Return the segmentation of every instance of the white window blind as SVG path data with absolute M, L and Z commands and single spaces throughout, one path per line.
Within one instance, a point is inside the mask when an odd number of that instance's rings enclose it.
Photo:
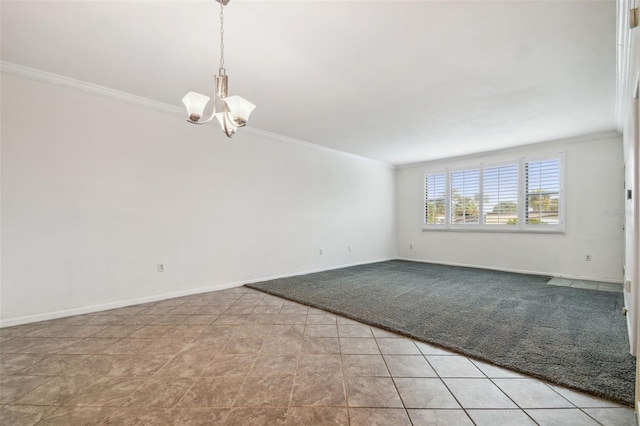
M 518 164 L 508 164 L 499 166 L 483 168 L 483 210 L 482 215 L 484 224 L 493 225 L 516 225 L 518 214 L 518 172 L 519 168 Z
M 427 174 L 425 178 L 425 224 L 430 225 L 445 224 L 446 219 L 445 212 L 445 202 L 447 190 L 446 179 L 446 173 L 435 173 L 433 174 Z
M 550 159 L 542 161 L 531 161 L 525 162 L 525 183 L 526 187 L 525 202 L 525 216 L 527 225 L 558 225 L 560 222 L 559 212 L 560 208 L 560 159 Z
M 425 230 L 475 231 L 555 233 L 564 232 L 564 208 L 563 153 L 547 153 L 543 156 L 512 158 L 499 158 L 497 162 L 486 164 L 468 163 L 452 169 L 448 168 L 425 171 L 424 203 L 423 222 Z
M 480 169 L 472 169 L 468 170 L 451 172 L 451 224 L 479 224 L 480 191 Z

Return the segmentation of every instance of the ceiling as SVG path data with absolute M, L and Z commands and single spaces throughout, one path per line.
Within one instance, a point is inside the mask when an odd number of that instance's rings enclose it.
M 615 1 L 308 1 L 233 0 L 225 8 L 225 63 L 229 79 L 229 93 L 240 95 L 257 105 L 249 121 L 252 127 L 397 165 L 448 157 L 616 129 L 615 116 Z M 1 1 L 1 60 L 100 85 L 179 107 L 182 96 L 191 90 L 211 95 L 219 58 L 218 22 L 219 4 L 212 0 L 194 1 L 50 1 Z

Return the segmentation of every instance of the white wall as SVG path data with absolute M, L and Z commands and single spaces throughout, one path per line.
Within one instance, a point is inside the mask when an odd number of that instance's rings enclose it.
M 380 164 L 255 136 L 245 132 L 229 141 L 215 125 L 191 126 L 182 118 L 70 89 L 2 74 L 2 242 L 1 325 L 8 325 L 105 308 L 139 301 L 195 292 L 205 288 L 220 288 L 263 278 L 380 260 L 395 257 L 395 170 Z M 157 272 L 157 263 L 164 263 L 167 272 Z
M 397 224 L 398 256 L 402 258 L 535 273 L 586 279 L 622 282 L 623 248 L 623 215 L 606 215 L 607 211 L 624 211 L 623 190 L 623 149 L 620 135 L 611 133 L 548 143 L 475 156 L 430 162 L 401 168 L 397 175 Z M 519 156 L 565 151 L 566 183 L 566 223 L 565 234 L 423 231 L 422 226 L 425 169 L 435 167 L 453 167 L 492 161 L 496 158 L 515 158 Z M 586 253 L 592 256 L 592 262 L 585 262 Z
M 423 170 L 428 166 L 454 166 L 490 158 L 492 154 L 452 159 L 400 168 L 397 172 L 380 164 L 262 137 L 246 129 L 230 141 L 214 126 L 190 126 L 183 118 L 69 89 L 2 74 L 2 253 L 0 297 L 0 325 L 14 324 L 218 288 L 273 277 L 393 258 L 403 258 L 612 281 L 621 281 L 624 216 L 605 216 L 606 211 L 624 210 L 622 183 L 623 148 L 618 134 L 599 135 L 505 151 L 496 154 L 509 157 L 561 150 L 566 152 L 567 199 L 566 235 L 422 231 Z M 164 263 L 167 272 L 156 272 L 157 263 Z M 584 254 L 592 254 L 592 262 L 584 262 Z

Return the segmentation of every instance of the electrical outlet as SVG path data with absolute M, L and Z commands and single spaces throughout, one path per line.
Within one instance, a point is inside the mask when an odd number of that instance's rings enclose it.
M 585 256 L 585 261 L 591 261 L 591 255 L 589 254 Z
M 158 264 L 157 267 L 157 271 L 159 272 L 163 272 L 165 271 L 164 266 L 164 264 Z

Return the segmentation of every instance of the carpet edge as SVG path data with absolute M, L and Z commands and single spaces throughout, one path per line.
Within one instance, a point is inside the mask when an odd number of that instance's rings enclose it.
M 634 402 L 622 398 L 618 398 L 595 391 L 591 389 L 581 388 L 580 386 L 563 383 L 524 369 L 519 369 L 516 367 L 502 365 L 475 353 L 461 348 L 446 345 L 440 342 L 429 340 L 395 328 L 378 323 L 377 321 L 365 320 L 347 312 L 322 306 L 317 304 L 294 297 L 281 294 L 276 291 L 272 291 L 260 287 L 261 282 L 255 283 L 245 284 L 245 287 L 268 294 L 272 295 L 317 309 L 328 312 L 372 326 L 404 336 L 419 341 L 433 345 L 448 351 L 457 353 L 479 361 L 483 362 L 540 380 L 544 382 L 564 387 L 573 390 L 585 393 L 630 407 L 634 407 Z

